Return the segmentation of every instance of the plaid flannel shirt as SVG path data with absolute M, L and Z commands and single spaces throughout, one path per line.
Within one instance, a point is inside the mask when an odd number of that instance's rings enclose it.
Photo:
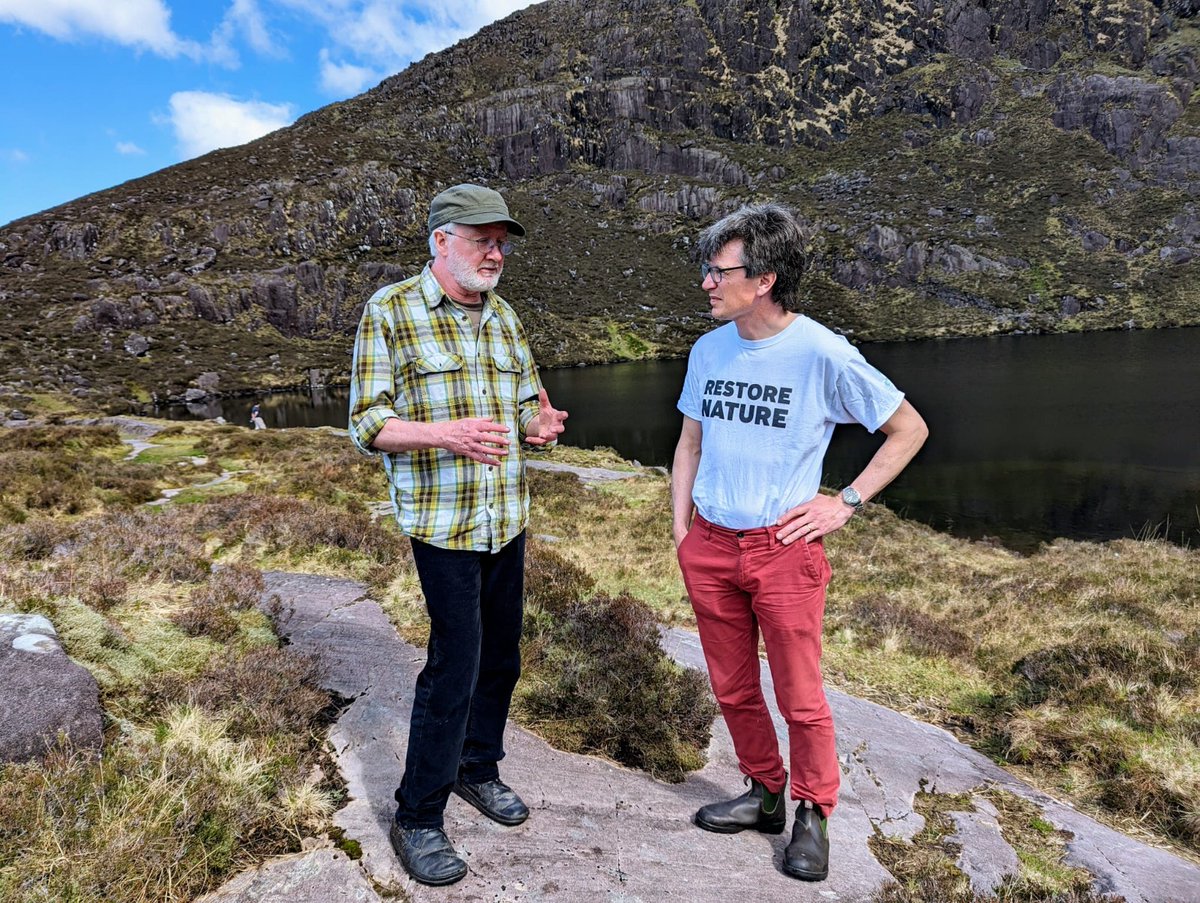
M 406 535 L 442 548 L 495 552 L 518 535 L 528 523 L 529 501 L 522 443 L 526 427 L 539 412 L 538 395 L 540 385 L 527 339 L 514 310 L 494 292 L 486 293 L 477 339 L 468 316 L 447 299 L 428 264 L 418 276 L 377 290 L 364 308 L 355 343 L 350 396 L 349 433 L 359 450 L 382 457 L 399 526 Z M 429 422 L 486 417 L 509 427 L 509 452 L 498 467 L 490 467 L 440 448 L 381 454 L 371 444 L 392 416 L 408 421 Z

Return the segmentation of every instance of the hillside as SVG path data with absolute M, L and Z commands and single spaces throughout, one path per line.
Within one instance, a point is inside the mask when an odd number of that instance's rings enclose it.
M 1190 100 L 1200 74 L 1200 0 L 1068 0 L 1051 4 L 1021 0 L 815 0 L 783 5 L 762 0 L 547 0 L 423 60 L 359 97 L 317 110 L 285 129 L 11 223 L 0 231 L 0 408 L 39 392 L 72 391 L 93 406 L 112 409 L 193 392 L 227 392 L 298 384 L 315 368 L 329 382 L 345 378 L 357 315 L 373 288 L 419 269 L 426 257 L 424 219 L 428 201 L 443 186 L 467 179 L 500 188 L 531 233 L 509 265 L 501 291 L 520 311 L 544 366 L 680 354 L 709 325 L 690 248 L 697 230 L 745 199 L 780 198 L 801 210 L 812 231 L 811 314 L 859 340 L 1198 324 L 1193 260 L 1200 238 L 1200 114 Z

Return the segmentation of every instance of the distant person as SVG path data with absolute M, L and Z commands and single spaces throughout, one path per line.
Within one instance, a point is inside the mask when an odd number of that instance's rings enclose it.
M 928 431 L 922 418 L 890 381 L 870 365 L 849 342 L 800 313 L 798 286 L 804 268 L 803 235 L 791 211 L 775 203 L 743 207 L 700 233 L 702 288 L 708 295 L 713 318 L 727 322 L 694 343 L 678 408 L 685 417 L 672 472 L 673 530 L 680 566 L 695 614 L 712 686 L 733 740 L 739 766 L 750 789 L 740 797 L 703 806 L 694 816 L 696 826 L 722 834 L 752 829 L 777 835 L 786 827 L 788 775 L 760 684 L 759 633 L 763 635 L 779 708 L 789 728 L 790 798 L 798 803 L 782 869 L 792 877 L 819 882 L 828 875 L 829 845 L 826 821 L 838 801 L 839 775 L 832 718 L 824 692 L 820 663 L 825 591 L 831 575 L 822 538 L 838 529 L 899 474 L 924 443 Z M 835 496 L 818 494 L 823 459 L 836 424 L 854 422 L 887 436 L 862 473 Z
M 432 200 L 428 221 L 431 260 L 419 275 L 378 290 L 367 303 L 357 333 L 352 370 L 349 424 L 351 438 L 361 450 L 382 455 L 399 528 L 409 537 L 430 620 L 427 661 L 416 682 L 406 759 L 389 838 L 402 864 L 415 881 L 432 885 L 451 884 L 468 871 L 443 831 L 443 812 L 451 790 L 502 826 L 518 825 L 528 817 L 527 805 L 500 779 L 498 763 L 504 756 L 503 733 L 520 666 L 519 642 L 522 630 L 525 532 L 529 511 L 523 452 L 511 439 L 539 447 L 553 443 L 563 431 L 566 412 L 554 409 L 540 383 L 522 326 L 512 308 L 494 291 L 512 247 L 509 235 L 525 235 L 498 192 L 467 183 L 444 190 Z
M 261 417 L 260 405 L 257 403 L 253 405 L 250 414 L 250 422 L 253 429 L 257 430 L 266 428 L 265 420 Z

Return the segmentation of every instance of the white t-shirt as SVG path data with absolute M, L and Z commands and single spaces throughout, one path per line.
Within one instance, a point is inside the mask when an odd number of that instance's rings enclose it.
M 868 364 L 859 351 L 845 339 L 807 317 L 800 316 L 774 337 L 755 341 L 741 339 L 733 322 L 702 336 L 693 347 L 678 410 L 702 424 L 701 458 L 692 496 L 700 515 L 711 522 L 730 529 L 751 529 L 774 524 L 785 511 L 815 496 L 820 485 L 823 460 L 836 424 L 858 422 L 873 433 L 895 413 L 904 396 L 883 374 Z

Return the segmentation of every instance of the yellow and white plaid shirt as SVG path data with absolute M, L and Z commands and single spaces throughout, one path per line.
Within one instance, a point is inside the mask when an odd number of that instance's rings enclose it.
M 439 448 L 382 454 L 395 513 L 402 532 L 418 540 L 443 548 L 494 552 L 516 537 L 528 523 L 529 503 L 522 440 L 528 423 L 539 413 L 538 394 L 540 384 L 525 333 L 513 309 L 497 293 L 486 293 L 477 337 L 467 314 L 449 301 L 427 264 L 421 274 L 377 290 L 365 307 L 354 344 L 348 432 L 357 447 L 368 454 L 381 454 L 370 446 L 389 418 L 399 417 L 406 421 L 429 422 L 486 417 L 509 427 L 509 454 L 494 468 Z

